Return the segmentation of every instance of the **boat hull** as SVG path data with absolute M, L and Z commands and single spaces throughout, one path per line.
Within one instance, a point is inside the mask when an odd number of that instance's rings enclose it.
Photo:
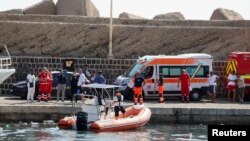
M 0 69 L 0 84 L 1 84 L 9 77 L 14 73 L 15 73 L 15 69 Z
M 74 129 L 74 127 L 76 124 L 76 118 L 74 117 L 66 117 L 62 119 L 58 122 L 58 125 L 59 129 Z
M 125 109 L 128 114 L 123 118 L 122 116 L 124 115 L 120 114 L 118 119 L 114 119 L 116 118 L 114 116 L 109 119 L 101 120 L 99 120 L 91 124 L 90 128 L 91 130 L 100 132 L 105 131 L 117 131 L 133 129 L 138 128 L 145 125 L 149 120 L 151 116 L 151 112 L 149 108 L 135 109 L 134 107 L 130 107 Z

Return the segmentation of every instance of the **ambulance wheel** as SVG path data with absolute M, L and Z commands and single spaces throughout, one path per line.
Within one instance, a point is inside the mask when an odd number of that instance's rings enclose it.
M 192 90 L 189 96 L 190 100 L 193 101 L 199 101 L 201 98 L 201 91 L 197 89 L 193 89 L 195 90 Z

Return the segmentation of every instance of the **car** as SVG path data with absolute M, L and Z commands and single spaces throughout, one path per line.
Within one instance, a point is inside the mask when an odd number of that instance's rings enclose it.
M 12 85 L 12 87 L 11 91 L 13 95 L 21 97 L 22 99 L 26 99 L 27 97 L 27 85 L 26 80 L 22 80 L 24 81 L 20 81 Z M 67 98 L 71 98 L 71 78 L 73 74 L 73 72 L 66 71 L 65 73 L 66 79 L 66 86 L 65 97 Z M 56 88 L 58 81 L 58 75 L 61 73 L 58 71 L 52 71 L 53 81 L 52 88 L 53 86 L 52 93 L 52 98 L 56 98 L 57 91 Z M 34 98 L 36 98 L 37 97 L 39 93 L 38 88 L 39 87 L 38 83 L 38 79 L 36 76 L 36 84 Z

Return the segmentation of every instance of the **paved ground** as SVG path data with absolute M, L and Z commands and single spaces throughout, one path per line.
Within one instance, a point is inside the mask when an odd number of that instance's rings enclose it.
M 162 104 L 163 103 L 158 103 L 158 101 L 156 100 L 145 100 L 144 103 L 146 106 L 154 108 L 195 108 L 218 109 L 216 108 L 223 109 L 250 109 L 250 102 L 238 103 L 240 102 L 227 102 L 227 100 L 225 99 L 217 99 L 216 103 L 213 103 L 209 100 L 203 99 L 199 102 L 182 103 L 178 100 L 174 99 L 169 99 L 169 100 Z M 36 101 L 32 103 L 28 103 L 27 101 L 11 95 L 9 96 L 3 95 L 1 96 L 0 97 L 0 106 L 8 106 L 6 105 L 13 106 L 65 106 L 69 107 L 73 105 L 72 104 L 69 100 L 65 100 L 65 102 L 60 102 L 62 101 L 57 102 L 54 98 L 52 101 L 46 102 L 38 102 L 35 100 Z M 124 104 L 127 105 L 131 105 L 134 103 L 131 101 L 125 101 Z

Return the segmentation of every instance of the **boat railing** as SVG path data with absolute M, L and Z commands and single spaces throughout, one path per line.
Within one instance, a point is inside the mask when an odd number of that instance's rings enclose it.
M 104 106 L 104 111 L 106 110 L 105 107 L 107 107 L 112 111 L 113 111 L 112 106 L 112 101 L 111 96 L 108 91 L 107 89 L 102 89 L 100 94 L 99 91 L 95 88 L 92 89 L 92 94 L 88 94 L 84 93 L 80 94 L 75 94 L 73 95 L 72 108 L 72 115 L 75 115 L 76 113 L 76 102 L 75 102 L 78 97 L 80 96 L 81 98 L 81 104 L 90 105 L 88 104 L 95 106 L 96 106 L 97 112 L 100 119 L 102 114 L 101 107 L 102 106 Z M 101 99 L 105 101 L 105 105 L 100 105 L 97 99 L 100 98 L 101 96 Z M 89 102 L 87 101 L 92 101 L 88 99 L 95 99 L 97 103 Z M 104 95 L 105 99 L 102 99 Z M 94 93 L 93 91 L 94 89 Z
M 76 102 L 75 102 L 77 99 L 79 95 L 81 98 L 81 102 L 82 104 L 86 104 L 86 100 L 89 99 L 91 99 L 96 100 L 97 98 L 97 96 L 89 94 L 81 93 L 83 94 L 75 94 L 73 95 L 72 104 L 72 111 L 71 111 L 73 116 L 74 115 L 76 114 L 76 110 L 75 112 L 76 108 Z M 92 103 L 88 103 L 94 106 L 97 106 L 97 108 L 98 113 L 101 111 L 98 111 L 99 110 L 98 105 L 98 103 L 97 105 L 95 101 L 94 103 L 90 102 Z
M 108 99 L 110 102 L 108 106 L 106 101 L 106 107 L 107 107 L 112 110 L 113 110 L 112 106 L 113 100 L 112 100 L 110 95 L 108 91 L 105 89 L 105 94 L 109 95 L 108 96 Z
M 0 69 L 8 69 L 9 67 L 12 63 L 10 55 L 6 45 L 4 44 L 5 49 L 8 55 L 8 57 L 1 57 L 0 60 Z

